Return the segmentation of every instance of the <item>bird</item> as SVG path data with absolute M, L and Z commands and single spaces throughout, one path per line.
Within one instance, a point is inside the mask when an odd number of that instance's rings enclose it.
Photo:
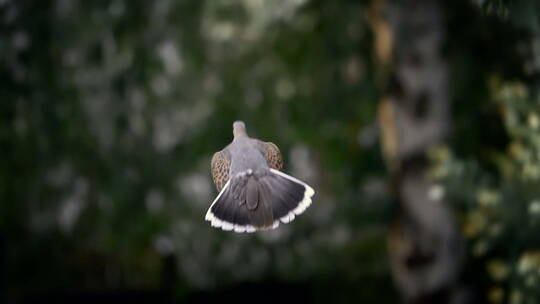
M 280 150 L 274 143 L 262 141 L 248 136 L 244 121 L 234 121 L 233 126 L 233 141 L 220 151 L 213 154 L 211 161 L 211 172 L 218 194 L 206 213 L 205 220 L 210 222 L 211 226 L 227 231 L 233 231 L 239 233 L 249 233 L 262 230 L 269 230 L 277 228 L 282 223 L 289 223 L 306 210 L 312 204 L 312 198 L 315 193 L 312 187 L 302 181 L 282 172 L 283 160 Z

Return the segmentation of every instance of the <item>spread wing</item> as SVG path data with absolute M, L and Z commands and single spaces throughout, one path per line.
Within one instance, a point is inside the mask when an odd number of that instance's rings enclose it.
M 213 180 L 217 188 L 218 192 L 220 192 L 229 179 L 230 161 L 230 156 L 229 152 L 225 150 L 222 150 L 215 153 L 212 158 L 211 163 L 211 169 Z
M 281 171 L 283 167 L 283 159 L 280 151 L 278 147 L 274 143 L 270 142 L 261 142 L 263 150 L 268 166 L 271 168 Z

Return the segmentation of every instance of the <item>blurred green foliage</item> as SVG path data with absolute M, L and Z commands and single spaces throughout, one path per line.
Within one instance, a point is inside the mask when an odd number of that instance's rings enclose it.
M 384 170 L 376 148 L 361 149 L 358 139 L 361 128 L 372 123 L 376 108 L 375 87 L 371 80 L 369 32 L 364 13 L 365 5 L 346 1 L 327 3 L 244 1 L 58 1 L 3 1 L 2 6 L 2 94 L 0 135 L 3 159 L 0 178 L 1 222 L 7 245 L 9 287 L 17 292 L 47 289 L 112 288 L 154 288 L 172 284 L 163 281 L 165 256 L 176 256 L 177 289 L 217 287 L 243 281 L 270 279 L 292 281 L 320 277 L 323 283 L 345 271 L 352 283 L 363 277 L 380 277 L 388 282 L 388 273 L 385 265 L 381 215 L 385 208 L 381 176 Z M 224 147 L 232 139 L 231 124 L 236 118 L 245 120 L 252 135 L 278 143 L 286 158 L 286 170 L 308 180 L 318 189 L 318 198 L 309 215 L 277 231 L 258 235 L 235 235 L 211 229 L 203 216 L 215 193 L 210 177 L 209 164 L 212 153 Z M 375 192 L 364 196 L 361 181 L 367 178 L 373 179 Z M 351 263 L 364 267 L 349 273 Z M 336 21 L 336 14 L 348 15 Z
M 487 170 L 481 167 L 479 161 L 473 157 L 457 158 L 444 146 L 433 151 L 432 157 L 436 165 L 431 172 L 434 178 L 440 180 L 448 196 L 458 205 L 462 216 L 463 232 L 468 239 L 471 263 L 476 261 L 476 274 L 486 286 L 486 296 L 492 303 L 536 303 L 540 296 L 536 287 L 540 272 L 538 254 L 540 243 L 538 232 L 540 228 L 540 206 L 538 185 L 540 176 L 538 130 L 540 126 L 538 112 L 540 101 L 537 89 L 531 92 L 522 82 L 508 82 L 502 83 L 497 79 L 492 82 L 493 101 L 499 105 L 504 124 L 509 137 L 509 143 L 503 151 L 494 150 L 487 158 L 495 166 L 496 170 Z
M 540 299 L 537 287 L 538 276 L 537 255 L 540 244 L 537 206 L 539 174 L 537 170 L 538 164 L 538 111 L 540 103 L 539 85 L 540 49 L 540 5 L 532 1 L 484 1 L 481 6 L 491 27 L 489 36 L 484 34 L 482 42 L 499 47 L 498 51 L 478 53 L 485 58 L 477 58 L 471 62 L 479 63 L 481 68 L 473 66 L 460 74 L 466 80 L 456 81 L 461 88 L 457 92 L 474 94 L 469 101 L 456 101 L 455 129 L 450 146 L 437 148 L 431 153 L 434 166 L 431 173 L 434 179 L 440 180 L 445 194 L 454 204 L 461 217 L 463 232 L 468 244 L 468 261 L 464 276 L 477 287 L 485 300 L 491 303 L 537 303 Z M 490 39 L 494 39 L 495 43 L 486 43 Z M 475 54 L 467 59 L 475 59 Z

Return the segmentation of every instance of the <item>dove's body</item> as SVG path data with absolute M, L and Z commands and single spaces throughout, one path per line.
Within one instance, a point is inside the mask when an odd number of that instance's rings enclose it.
M 227 147 L 231 156 L 231 162 L 229 176 L 235 176 L 235 175 L 246 171 L 250 169 L 253 171 L 259 171 L 270 170 L 262 150 L 259 147 L 259 141 L 245 136 L 239 136 L 234 139 L 232 144 Z
M 234 122 L 234 141 L 223 150 L 215 154 L 212 160 L 212 174 L 217 187 L 220 192 L 207 213 L 206 220 L 211 221 L 212 226 L 220 227 L 224 230 L 233 230 L 237 232 L 251 232 L 261 229 L 276 228 L 280 222 L 286 223 L 291 221 L 311 204 L 311 197 L 314 193 L 313 189 L 304 183 L 279 171 L 283 164 L 278 147 L 273 144 L 248 137 L 243 122 Z

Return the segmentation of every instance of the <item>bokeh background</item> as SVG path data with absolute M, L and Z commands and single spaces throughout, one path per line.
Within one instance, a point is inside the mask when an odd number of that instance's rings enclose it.
M 137 302 L 198 302 L 215 301 L 256 302 L 295 301 L 305 303 L 540 303 L 540 2 L 533 0 L 390 1 L 314 0 L 95 0 L 0 0 L 0 300 L 7 303 L 124 301 Z M 313 205 L 292 223 L 271 231 L 252 234 L 236 234 L 211 228 L 203 216 L 217 193 L 210 176 L 210 158 L 232 140 L 232 121 L 245 120 L 250 135 L 278 144 L 285 158 L 284 171 L 311 184 L 317 190 Z

